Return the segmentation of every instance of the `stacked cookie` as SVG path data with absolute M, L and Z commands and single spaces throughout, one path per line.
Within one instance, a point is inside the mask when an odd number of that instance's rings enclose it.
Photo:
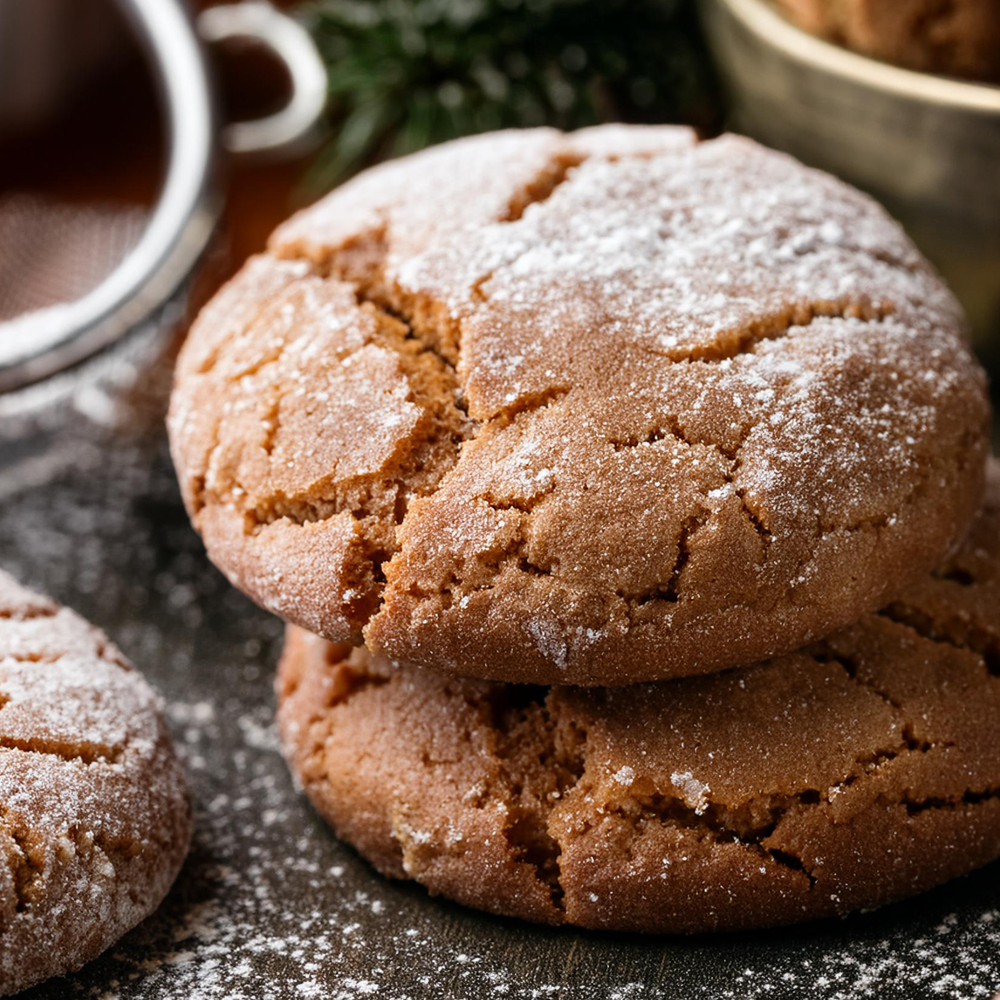
M 545 129 L 464 139 L 369 171 L 290 221 L 201 314 L 180 358 L 169 429 L 185 502 L 211 556 L 236 585 L 291 624 L 279 679 L 279 721 L 290 764 L 321 813 L 382 871 L 492 912 L 600 928 L 681 931 L 767 926 L 878 905 L 930 886 L 1000 856 L 1000 606 L 1000 475 L 987 471 L 989 409 L 982 375 L 963 338 L 960 308 L 902 232 L 870 199 L 829 177 L 732 135 L 700 143 L 687 129 L 616 126 L 565 135 Z

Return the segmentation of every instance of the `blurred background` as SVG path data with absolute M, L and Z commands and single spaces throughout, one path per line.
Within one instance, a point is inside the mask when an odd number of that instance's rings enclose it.
M 979 352 L 995 375 L 1000 346 L 1000 14 L 993 0 L 878 5 L 866 0 L 602 0 L 321 0 L 220 5 L 198 0 L 6 0 L 0 6 L 0 418 L 0 445 L 13 456 L 30 430 L 78 417 L 134 428 L 136 404 L 158 416 L 176 331 L 288 214 L 371 163 L 468 133 L 547 124 L 569 129 L 609 120 L 686 123 L 708 136 L 732 127 L 872 191 L 900 219 L 964 301 Z M 101 298 L 117 272 L 130 278 Z

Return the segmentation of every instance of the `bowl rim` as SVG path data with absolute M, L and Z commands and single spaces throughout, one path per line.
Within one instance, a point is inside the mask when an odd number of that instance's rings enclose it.
M 1000 86 L 984 82 L 969 81 L 907 69 L 866 56 L 828 41 L 799 28 L 784 17 L 766 0 L 715 0 L 716 4 L 727 11 L 764 44 L 781 52 L 786 58 L 849 80 L 861 86 L 878 89 L 899 98 L 930 103 L 967 112 L 1000 116 Z

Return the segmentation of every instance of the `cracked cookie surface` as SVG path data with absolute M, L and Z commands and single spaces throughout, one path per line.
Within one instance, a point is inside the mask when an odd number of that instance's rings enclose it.
M 960 551 L 891 606 L 810 647 L 761 664 L 708 676 L 609 689 L 523 686 L 450 678 L 383 660 L 290 627 L 278 678 L 280 731 L 289 765 L 322 815 L 381 871 L 472 906 L 533 920 L 618 930 L 690 932 L 761 927 L 853 912 L 910 896 L 1000 856 L 1000 561 L 1000 470 L 993 466 L 986 507 Z
M 569 134 L 540 130 L 465 139 L 367 172 L 288 222 L 200 316 L 181 355 L 169 422 L 173 452 L 187 506 L 213 560 L 246 592 L 277 614 L 331 640 L 361 643 L 394 659 L 449 672 L 507 681 L 610 685 L 704 673 L 787 652 L 884 604 L 935 564 L 962 535 L 981 497 L 988 411 L 982 374 L 964 342 L 958 305 L 900 230 L 871 200 L 828 176 L 734 136 L 698 143 L 687 129 L 618 127 Z
M 102 952 L 156 908 L 172 884 L 186 853 L 192 826 L 186 781 L 152 690 L 107 638 L 73 612 L 23 587 L 0 570 L 0 995 L 15 993 L 49 977 L 71 972 Z

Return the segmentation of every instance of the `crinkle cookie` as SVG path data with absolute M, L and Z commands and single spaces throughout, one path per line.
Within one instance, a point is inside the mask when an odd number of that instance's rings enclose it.
M 959 306 L 896 224 L 868 197 L 787 157 L 732 135 L 701 143 L 685 129 L 609 127 L 566 135 L 548 130 L 500 133 L 459 141 L 368 171 L 287 223 L 199 317 L 180 358 L 169 423 L 175 461 L 188 509 L 213 559 L 237 585 L 270 610 L 331 640 L 361 643 L 393 660 L 504 681 L 613 685 L 709 672 L 789 651 L 883 605 L 942 558 L 966 530 L 981 497 L 989 417 L 983 377 L 964 340 Z
M 854 912 L 902 898 L 974 869 L 1000 855 L 1000 478 L 995 467 L 987 507 L 961 552 L 885 609 L 809 648 L 759 665 L 709 676 L 612 689 L 520 686 L 450 678 L 385 661 L 290 628 L 279 679 L 279 724 L 291 768 L 322 815 L 379 870 L 472 906 L 532 920 L 596 928 L 673 933 L 762 927 Z
M 74 613 L 20 586 L 7 574 L 0 571 L 0 859 L 0 995 L 12 994 L 50 977 L 73 971 L 105 950 L 159 906 L 186 856 L 191 829 L 191 811 L 186 782 L 152 690 L 105 636 Z
M 1000 8 L 994 0 L 865 0 L 778 0 L 778 4 L 804 29 L 872 57 L 901 65 L 915 70 L 989 80 L 1000 80 Z

